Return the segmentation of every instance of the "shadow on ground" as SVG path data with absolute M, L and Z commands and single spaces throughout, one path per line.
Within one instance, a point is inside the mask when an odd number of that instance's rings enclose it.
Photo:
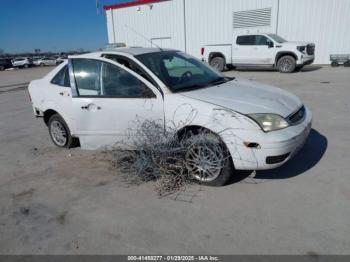
M 277 69 L 276 68 L 260 67 L 237 67 L 236 69 L 230 70 L 225 70 L 225 72 L 233 71 L 244 72 L 255 72 L 253 71 L 260 72 L 274 72 L 279 73 Z M 295 69 L 297 70 L 293 73 L 304 72 L 309 72 L 316 71 L 322 69 L 322 67 L 320 66 L 312 65 L 308 65 L 310 66 L 306 66 L 301 69 Z
M 254 179 L 258 180 L 275 179 L 286 179 L 301 175 L 307 171 L 313 168 L 322 158 L 326 151 L 328 146 L 328 142 L 327 138 L 314 129 L 312 129 L 304 147 L 302 149 L 296 156 L 280 168 L 270 170 L 262 171 L 257 171 Z M 252 171 L 240 171 L 233 179 L 230 184 L 239 182 L 245 179 L 251 175 Z
M 306 66 L 301 69 L 300 72 L 309 72 L 316 71 L 322 69 L 322 68 L 321 66 L 311 65 L 310 66 Z

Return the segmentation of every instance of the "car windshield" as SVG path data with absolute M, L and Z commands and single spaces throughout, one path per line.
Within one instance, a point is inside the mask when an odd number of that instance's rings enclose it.
M 172 92 L 188 91 L 221 84 L 232 80 L 232 78 L 225 77 L 200 61 L 193 57 L 178 51 L 162 51 L 160 52 L 149 53 L 136 56 L 136 58 L 144 64 L 148 68 L 162 81 L 169 87 Z
M 269 34 L 267 35 L 275 41 L 279 43 L 283 43 L 288 41 L 283 38 L 275 34 Z

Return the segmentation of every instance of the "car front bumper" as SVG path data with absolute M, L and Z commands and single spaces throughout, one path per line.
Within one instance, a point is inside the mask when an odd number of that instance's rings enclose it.
M 297 62 L 298 65 L 309 65 L 313 63 L 315 59 L 315 56 L 313 55 L 303 55 Z
M 284 164 L 296 155 L 304 145 L 310 133 L 312 125 L 312 113 L 306 107 L 306 115 L 303 121 L 297 125 L 291 126 L 287 128 L 280 130 L 267 133 L 259 132 L 262 133 L 257 136 L 252 132 L 248 132 L 244 137 L 240 137 L 239 142 L 234 143 L 225 143 L 227 144 L 233 160 L 235 168 L 238 170 L 263 170 L 277 168 Z M 254 148 L 249 148 L 242 143 L 249 142 L 257 144 L 258 146 Z

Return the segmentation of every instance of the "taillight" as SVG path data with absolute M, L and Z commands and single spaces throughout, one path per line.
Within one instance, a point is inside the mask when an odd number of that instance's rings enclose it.
M 201 54 L 203 57 L 205 50 L 205 48 L 203 46 L 201 49 Z

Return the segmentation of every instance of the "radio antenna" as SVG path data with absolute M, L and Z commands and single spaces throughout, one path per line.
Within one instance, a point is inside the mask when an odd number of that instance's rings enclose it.
M 156 44 L 152 42 L 153 41 L 149 39 L 140 33 L 135 30 L 135 29 L 131 27 L 126 24 L 124 26 L 128 29 L 132 31 L 134 33 L 141 37 L 152 45 L 157 46 L 155 47 L 159 48 L 160 51 L 164 51 L 161 47 Z

